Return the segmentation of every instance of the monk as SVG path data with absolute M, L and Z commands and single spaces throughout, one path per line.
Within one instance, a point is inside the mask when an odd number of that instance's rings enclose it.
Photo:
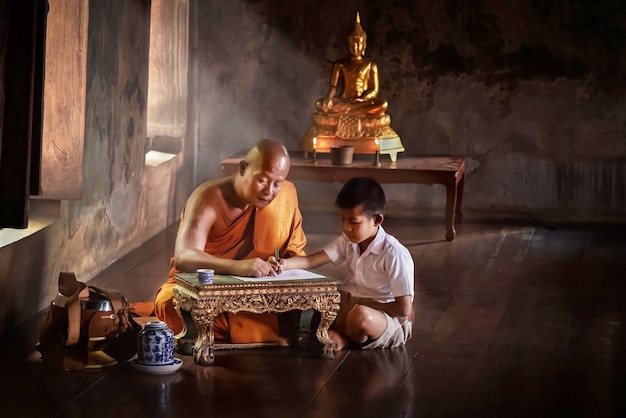
M 290 158 L 284 146 L 275 140 L 263 139 L 254 145 L 240 163 L 237 174 L 205 182 L 192 192 L 183 210 L 175 244 L 174 254 L 170 262 L 171 269 L 167 281 L 157 292 L 155 299 L 155 312 L 177 335 L 185 330 L 185 323 L 176 311 L 173 304 L 173 289 L 176 282 L 174 275 L 180 272 L 194 272 L 200 268 L 211 268 L 218 274 L 258 277 L 276 275 L 275 267 L 266 261 L 277 247 L 281 257 L 303 255 L 306 242 L 295 186 L 286 179 L 290 166 Z M 217 317 L 214 329 L 216 341 L 238 343 L 251 343 L 280 341 L 277 315 L 241 312 L 236 314 L 223 314 Z

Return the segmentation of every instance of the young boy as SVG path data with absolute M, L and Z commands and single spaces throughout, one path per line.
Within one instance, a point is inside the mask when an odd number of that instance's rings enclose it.
M 297 268 L 310 269 L 331 262 L 336 265 L 346 261 L 348 277 L 339 287 L 341 294 L 340 311 L 329 332 L 330 337 L 340 350 L 350 344 L 365 349 L 397 347 L 403 345 L 412 335 L 414 284 L 414 262 L 408 250 L 395 238 L 385 232 L 382 226 L 384 209 L 386 201 L 383 189 L 375 180 L 364 177 L 351 178 L 342 188 L 335 201 L 341 220 L 342 234 L 322 250 L 311 255 L 283 258 L 278 263 L 272 256 L 268 261 L 274 264 L 278 271 Z

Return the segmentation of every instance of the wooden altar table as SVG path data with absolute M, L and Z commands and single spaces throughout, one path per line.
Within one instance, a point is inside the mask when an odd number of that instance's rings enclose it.
M 395 162 L 390 161 L 384 156 L 380 156 L 380 166 L 373 165 L 374 155 L 355 155 L 353 164 L 344 166 L 332 165 L 329 154 L 318 154 L 314 163 L 311 154 L 305 159 L 301 152 L 290 152 L 291 160 L 291 166 L 288 176 L 288 180 L 298 180 L 318 182 L 337 182 L 344 183 L 352 177 L 361 176 L 371 177 L 380 183 L 410 183 L 431 185 L 438 184 L 444 185 L 446 189 L 446 203 L 445 214 L 446 240 L 451 241 L 455 238 L 456 233 L 454 225 L 462 222 L 462 203 L 464 183 L 465 156 L 399 156 Z M 229 175 L 237 172 L 238 163 L 246 155 L 243 152 L 221 161 L 223 175 Z

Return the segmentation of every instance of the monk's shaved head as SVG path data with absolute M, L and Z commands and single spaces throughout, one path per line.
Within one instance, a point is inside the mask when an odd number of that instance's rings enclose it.
M 287 151 L 283 144 L 275 140 L 269 139 L 262 139 L 253 146 L 245 157 L 245 161 L 249 164 L 267 170 L 272 168 L 289 171 L 290 166 L 290 159 Z

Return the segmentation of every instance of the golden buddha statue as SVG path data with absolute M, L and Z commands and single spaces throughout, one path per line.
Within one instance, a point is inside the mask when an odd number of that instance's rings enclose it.
M 360 23 L 360 17 L 357 13 L 354 31 L 348 37 L 348 48 L 351 56 L 337 61 L 332 65 L 330 84 L 327 95 L 315 103 L 317 111 L 313 116 L 313 125 L 304 136 L 300 144 L 306 154 L 314 149 L 319 152 L 328 152 L 331 146 L 353 145 L 355 153 L 373 153 L 378 150 L 382 154 L 390 154 L 392 161 L 395 161 L 397 153 L 404 151 L 400 139 L 390 126 L 391 120 L 387 114 L 388 102 L 378 97 L 379 89 L 378 68 L 374 61 L 364 57 L 366 46 L 367 36 Z M 343 87 L 341 93 L 336 96 L 340 83 Z

